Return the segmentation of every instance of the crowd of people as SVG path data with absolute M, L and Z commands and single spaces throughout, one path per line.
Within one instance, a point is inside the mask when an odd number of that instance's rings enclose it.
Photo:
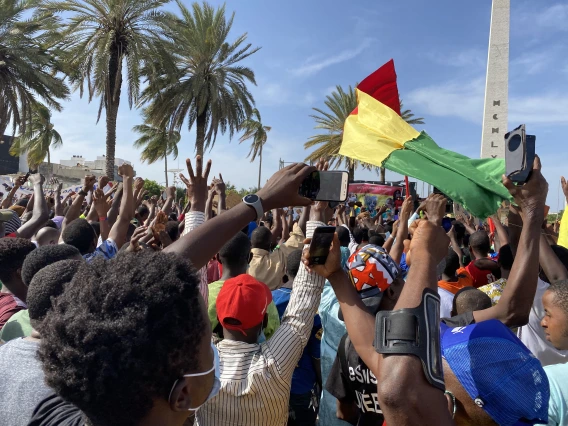
M 257 194 L 226 210 L 226 188 L 221 175 L 210 179 L 211 164 L 198 156 L 194 164 L 187 159 L 186 206 L 177 203 L 175 187 L 166 189 L 164 197 L 150 197 L 128 163 L 118 168 L 122 181 L 107 191 L 109 178 L 86 176 L 80 192 L 62 198 L 60 185 L 46 192 L 44 177 L 37 173 L 17 178 L 12 189 L 3 196 L 0 213 L 0 425 L 180 426 L 185 425 L 295 426 L 388 425 L 568 425 L 568 221 L 547 225 L 544 209 L 548 188 L 537 156 L 527 183 L 518 186 L 504 176 L 502 180 L 515 202 L 485 222 L 466 215 L 447 215 L 447 198 L 434 194 L 423 200 L 397 199 L 397 203 L 368 212 L 351 203 L 314 202 L 298 194 L 301 182 L 315 170 L 328 170 L 324 160 L 313 166 L 295 163 L 275 173 Z M 333 242 L 324 264 L 311 261 L 309 245 L 318 226 L 336 226 Z M 16 201 L 14 194 L 28 180 L 34 195 Z M 568 203 L 568 183 L 561 181 Z

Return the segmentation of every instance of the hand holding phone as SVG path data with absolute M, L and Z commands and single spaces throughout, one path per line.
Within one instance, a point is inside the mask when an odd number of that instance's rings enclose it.
M 326 262 L 334 236 L 336 228 L 333 226 L 322 226 L 315 229 L 309 248 L 310 260 L 310 265 L 322 265 Z
M 322 201 L 343 202 L 347 199 L 349 175 L 347 171 L 330 171 L 322 170 L 312 172 L 309 176 L 305 178 L 300 187 L 299 192 L 300 195 L 315 201 Z

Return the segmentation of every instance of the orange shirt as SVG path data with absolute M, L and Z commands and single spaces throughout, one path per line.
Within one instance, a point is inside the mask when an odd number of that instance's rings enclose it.
M 458 272 L 458 281 L 454 282 L 450 282 L 442 280 L 438 281 L 438 286 L 443 289 L 448 291 L 453 294 L 456 294 L 461 288 L 473 286 L 473 281 L 471 277 L 468 272 L 464 269 L 460 269 Z

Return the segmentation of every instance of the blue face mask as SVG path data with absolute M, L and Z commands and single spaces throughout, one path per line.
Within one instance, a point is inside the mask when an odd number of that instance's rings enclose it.
M 183 377 L 193 377 L 204 376 L 209 374 L 214 371 L 215 373 L 214 381 L 213 386 L 210 393 L 204 402 L 200 405 L 196 407 L 189 408 L 188 411 L 196 411 L 207 402 L 216 396 L 219 392 L 221 387 L 220 378 L 220 360 L 218 351 L 215 345 L 212 342 L 211 345 L 214 357 L 214 360 L 212 368 L 205 372 L 189 374 L 183 375 Z M 172 387 L 168 400 L 171 398 L 171 395 L 179 379 L 178 378 Z

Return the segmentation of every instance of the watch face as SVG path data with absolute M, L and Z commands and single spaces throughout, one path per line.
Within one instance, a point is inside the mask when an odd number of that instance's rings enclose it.
M 244 197 L 244 202 L 249 204 L 253 204 L 257 202 L 259 198 L 257 195 L 253 194 L 249 194 Z

